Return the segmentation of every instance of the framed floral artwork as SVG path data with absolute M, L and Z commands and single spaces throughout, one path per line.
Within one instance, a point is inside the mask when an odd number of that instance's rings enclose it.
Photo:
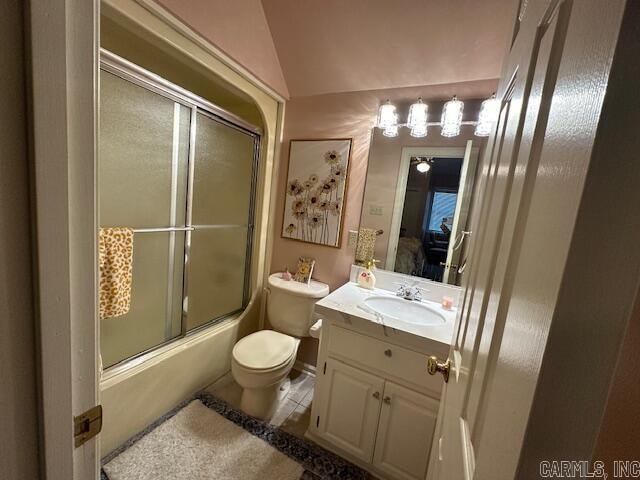
M 351 139 L 329 139 L 325 140 L 291 140 L 290 145 L 282 234 L 285 238 L 334 247 L 340 247 L 345 201 L 344 201 L 348 177 L 351 147 Z

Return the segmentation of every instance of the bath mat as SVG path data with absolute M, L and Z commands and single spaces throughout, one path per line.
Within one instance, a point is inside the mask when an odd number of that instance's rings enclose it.
M 259 438 L 297 462 L 306 468 L 299 480 L 377 480 L 372 475 L 337 455 L 328 451 L 312 442 L 286 432 L 267 422 L 256 419 L 235 408 L 207 392 L 201 392 L 195 395 L 195 399 L 199 400 L 207 407 L 251 434 Z M 143 438 L 174 416 L 193 401 L 193 397 L 183 402 L 167 413 L 103 458 L 102 465 L 106 465 L 136 444 Z M 101 480 L 115 480 L 108 477 L 103 467 L 101 471 Z M 272 480 L 265 477 L 263 480 Z
M 225 418 L 198 400 L 194 400 L 170 418 L 104 465 L 104 470 L 110 480 L 144 480 L 148 479 L 197 480 L 202 479 L 235 480 L 268 479 L 299 480 L 305 468 L 264 441 Z

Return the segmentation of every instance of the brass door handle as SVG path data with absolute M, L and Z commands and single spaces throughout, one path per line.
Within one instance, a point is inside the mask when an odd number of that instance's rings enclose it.
M 451 363 L 449 359 L 445 362 L 440 361 L 436 356 L 432 356 L 428 358 L 427 366 L 427 370 L 430 375 L 434 375 L 437 373 L 442 373 L 445 383 L 448 383 Z

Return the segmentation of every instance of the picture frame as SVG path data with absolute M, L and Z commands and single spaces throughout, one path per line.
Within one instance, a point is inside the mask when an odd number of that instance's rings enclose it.
M 351 158 L 352 138 L 340 138 L 338 139 L 291 139 L 289 146 L 289 159 L 287 171 L 285 197 L 281 235 L 283 238 L 336 248 L 340 248 L 341 243 Z

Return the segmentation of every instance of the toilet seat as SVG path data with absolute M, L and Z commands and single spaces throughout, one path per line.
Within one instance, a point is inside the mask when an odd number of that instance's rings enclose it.
M 291 362 L 292 357 L 296 354 L 298 341 L 291 336 L 271 330 L 262 330 L 251 334 L 238 341 L 235 345 L 232 351 L 233 360 L 240 366 L 248 370 L 255 371 L 266 371 L 276 369 Z

